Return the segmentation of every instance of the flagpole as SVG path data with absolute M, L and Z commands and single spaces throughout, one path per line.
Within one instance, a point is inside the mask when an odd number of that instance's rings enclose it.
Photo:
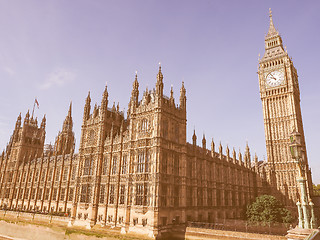
M 35 104 L 35 100 L 34 102 L 32 114 L 32 118 L 30 119 L 33 119 L 34 112 Z

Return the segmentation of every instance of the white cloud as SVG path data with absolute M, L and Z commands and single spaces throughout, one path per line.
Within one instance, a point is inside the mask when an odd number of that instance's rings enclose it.
M 43 83 L 38 87 L 43 90 L 48 89 L 53 86 L 56 86 L 60 87 L 70 82 L 74 81 L 75 77 L 75 73 L 68 71 L 64 69 L 59 69 L 49 74 Z
M 5 66 L 4 68 L 3 66 L 3 70 L 9 75 L 12 76 L 16 74 L 16 72 L 11 68 L 7 66 Z

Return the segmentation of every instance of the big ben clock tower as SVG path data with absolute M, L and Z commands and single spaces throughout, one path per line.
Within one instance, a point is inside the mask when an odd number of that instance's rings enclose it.
M 268 32 L 265 38 L 265 52 L 263 56 L 259 61 L 259 67 L 258 72 L 259 78 L 260 96 L 262 101 L 264 121 L 268 165 L 270 170 L 270 184 L 278 189 L 272 194 L 275 194 L 284 201 L 286 205 L 292 205 L 296 203 L 299 195 L 299 189 L 296 180 L 298 169 L 297 165 L 293 161 L 289 149 L 289 135 L 294 129 L 300 133 L 302 138 L 303 164 L 306 171 L 307 185 L 307 189 L 308 195 L 312 194 L 312 186 L 311 173 L 308 164 L 300 104 L 300 95 L 297 71 L 293 64 L 292 59 L 288 56 L 287 52 L 283 47 L 282 39 L 278 32 L 274 27 L 271 10 L 270 11 L 270 24 Z

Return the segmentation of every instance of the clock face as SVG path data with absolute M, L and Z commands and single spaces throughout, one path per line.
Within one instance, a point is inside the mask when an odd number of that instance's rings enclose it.
M 266 79 L 266 84 L 270 87 L 275 87 L 280 85 L 284 80 L 284 72 L 280 71 L 274 71 L 267 74 Z

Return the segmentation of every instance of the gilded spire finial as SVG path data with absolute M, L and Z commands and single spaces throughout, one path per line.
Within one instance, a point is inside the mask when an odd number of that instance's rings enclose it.
M 271 22 L 272 20 L 272 11 L 270 7 L 269 9 L 269 15 Z

